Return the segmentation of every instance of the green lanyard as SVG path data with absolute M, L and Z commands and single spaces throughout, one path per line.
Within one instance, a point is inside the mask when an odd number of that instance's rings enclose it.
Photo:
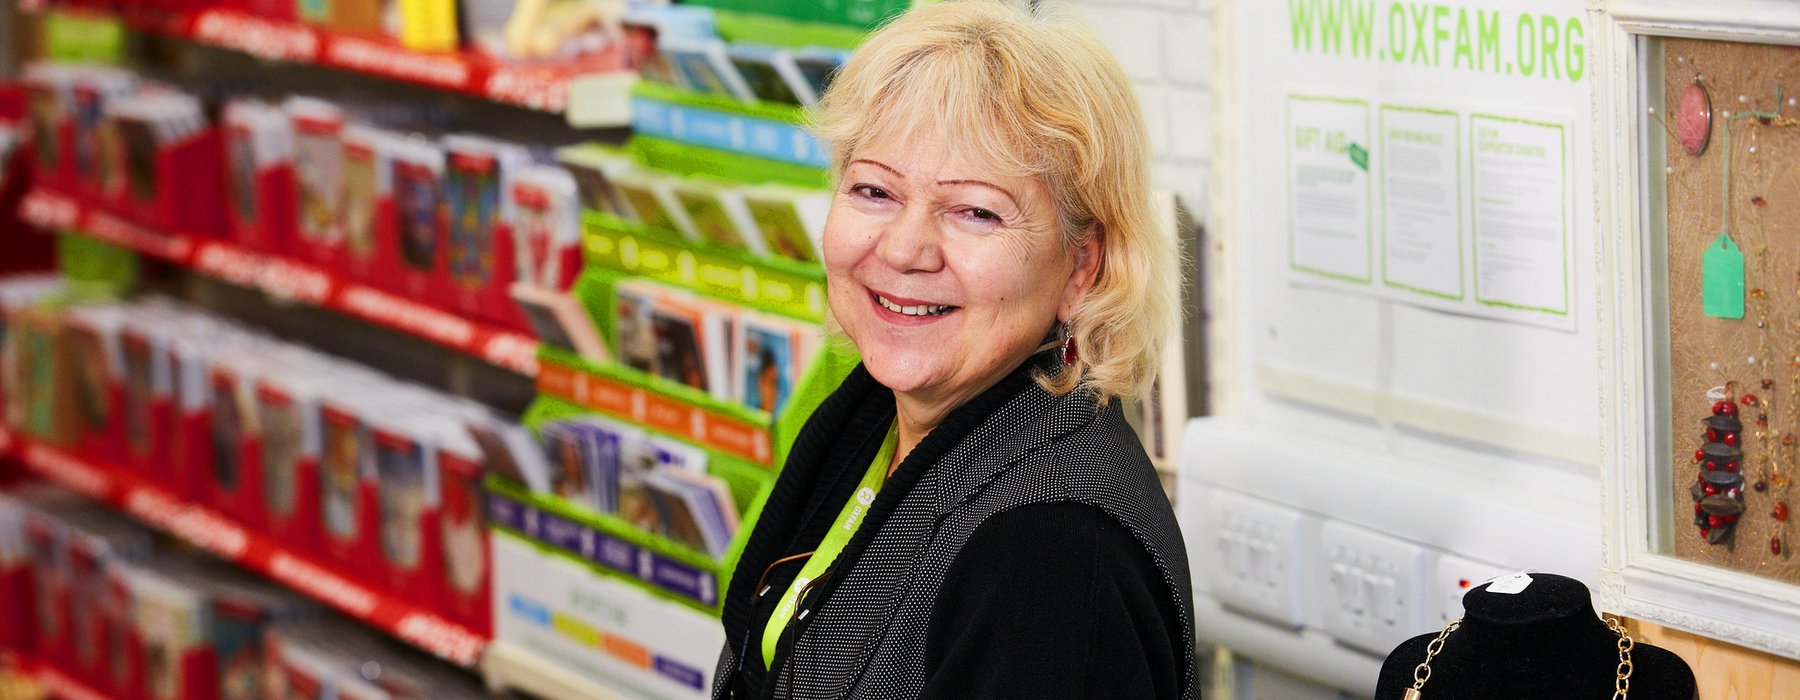
M 889 465 L 897 448 L 897 425 L 891 427 L 882 445 L 855 492 L 842 509 L 835 522 L 779 601 L 763 632 L 761 647 L 766 666 L 772 664 L 779 639 L 795 610 L 799 593 L 809 583 L 830 567 L 862 523 L 887 475 Z

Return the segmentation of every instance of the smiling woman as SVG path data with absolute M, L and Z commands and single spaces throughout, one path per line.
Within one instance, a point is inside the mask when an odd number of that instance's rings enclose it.
M 1134 96 L 1118 64 L 1088 29 L 1066 17 L 972 0 L 927 6 L 894 20 L 860 48 L 822 99 L 816 130 L 832 146 L 835 192 L 822 243 L 830 309 L 864 361 L 805 425 L 737 566 L 722 614 L 727 633 L 715 698 L 1072 697 L 1186 698 L 1197 696 L 1189 579 L 1180 533 L 1147 458 L 1118 407 L 1152 377 L 1175 310 L 1176 258 L 1170 241 L 1150 225 L 1146 133 Z

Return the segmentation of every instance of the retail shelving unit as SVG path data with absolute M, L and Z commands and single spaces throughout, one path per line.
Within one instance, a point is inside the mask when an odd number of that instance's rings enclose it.
M 37 226 L 108 244 L 280 300 L 328 310 L 417 337 L 530 378 L 539 396 L 523 419 L 528 426 L 575 415 L 603 415 L 706 450 L 710 474 L 726 483 L 744 519 L 722 556 L 646 531 L 625 520 L 490 475 L 484 505 L 491 532 L 495 633 L 489 638 L 403 596 L 370 586 L 209 506 L 198 505 L 120 465 L 99 462 L 0 425 L 0 457 L 317 601 L 453 664 L 482 673 L 490 686 L 546 697 L 704 698 L 721 636 L 716 614 L 735 562 L 801 422 L 856 361 L 839 350 L 823 346 L 780 412 L 758 411 L 620 364 L 598 363 L 539 344 L 524 334 L 374 287 L 309 261 L 251 249 L 220 236 L 151 226 L 73 193 L 40 183 L 20 203 L 20 217 Z M 741 102 L 641 82 L 620 67 L 617 54 L 554 68 L 503 63 L 471 51 L 432 53 L 407 50 L 390 41 L 335 33 L 312 26 L 223 8 L 155 16 L 136 8 L 114 16 L 130 29 L 275 61 L 392 79 L 471 99 L 561 115 L 574 127 L 632 127 L 639 133 L 625 149 L 644 166 L 678 175 L 817 188 L 825 184 L 826 151 L 804 130 L 806 115 L 799 107 Z M 791 320 L 820 323 L 828 311 L 820 266 L 690 240 L 601 213 L 586 212 L 582 246 L 584 270 L 573 292 L 589 310 L 609 308 L 614 283 L 640 279 Z M 879 0 L 851 10 L 797 2 L 758 3 L 702 0 L 718 9 L 721 36 L 761 41 L 785 31 L 790 45 L 848 47 L 878 20 L 913 0 Z M 34 663 L 31 671 L 59 697 L 99 697 L 46 664 Z

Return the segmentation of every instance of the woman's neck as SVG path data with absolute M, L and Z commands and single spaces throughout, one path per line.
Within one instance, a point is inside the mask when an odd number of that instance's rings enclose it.
M 942 390 L 936 388 L 910 392 L 895 392 L 897 432 L 897 445 L 894 458 L 888 469 L 890 475 L 928 434 L 947 419 L 951 413 L 995 385 L 1010 373 L 1011 368 L 980 382 L 973 382 L 956 389 Z
M 910 405 L 916 403 L 897 393 L 895 397 L 896 403 L 896 423 L 897 443 L 892 460 L 887 471 L 890 476 L 912 451 L 948 414 L 951 407 L 937 411 L 928 406 Z

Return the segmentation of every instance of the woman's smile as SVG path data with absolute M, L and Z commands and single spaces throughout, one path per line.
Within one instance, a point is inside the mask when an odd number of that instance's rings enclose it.
M 877 307 L 885 313 L 877 314 L 888 322 L 901 325 L 916 326 L 934 322 L 961 309 L 957 306 L 933 303 L 870 290 L 870 297 Z

